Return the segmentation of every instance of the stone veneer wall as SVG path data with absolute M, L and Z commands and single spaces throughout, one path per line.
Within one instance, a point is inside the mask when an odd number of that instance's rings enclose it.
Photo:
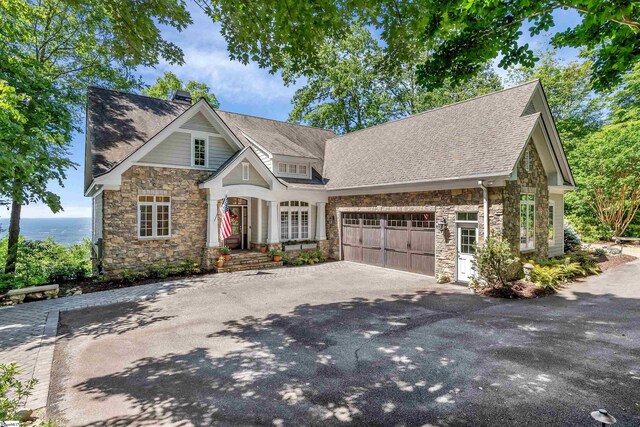
M 171 263 L 191 259 L 197 262 L 201 261 L 206 244 L 207 212 L 206 190 L 198 189 L 198 182 L 211 172 L 184 169 L 135 166 L 123 173 L 120 191 L 104 190 L 103 268 L 106 278 L 115 278 L 124 270 L 144 270 L 151 264 L 164 262 Z M 171 237 L 167 239 L 138 239 L 137 218 L 137 203 L 139 190 L 162 190 L 171 192 Z
M 432 211 L 436 213 L 436 222 L 444 217 L 447 222 L 447 228 L 442 232 L 436 229 L 435 234 L 435 247 L 436 253 L 435 268 L 436 278 L 445 275 L 451 279 L 455 280 L 456 252 L 456 212 L 478 212 L 479 239 L 483 240 L 483 197 L 481 188 L 467 189 L 443 190 L 427 192 L 416 192 L 329 197 L 327 208 L 327 235 L 329 242 L 329 255 L 333 258 L 339 258 L 339 212 L 362 209 L 371 212 L 419 212 Z M 490 209 L 489 213 L 491 233 L 502 232 L 503 213 L 502 202 L 502 188 L 489 188 Z
M 544 258 L 548 257 L 548 212 L 549 200 L 548 179 L 537 151 L 534 145 L 531 141 L 527 147 L 530 151 L 531 168 L 529 172 L 525 170 L 525 155 L 517 165 L 517 181 L 507 181 L 504 191 L 504 238 L 509 241 L 515 253 L 524 261 L 529 259 Z M 520 254 L 520 194 L 529 189 L 534 189 L 535 193 L 535 250 Z

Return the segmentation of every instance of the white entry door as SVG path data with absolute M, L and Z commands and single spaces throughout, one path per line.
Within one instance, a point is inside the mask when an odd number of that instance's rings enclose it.
M 474 225 L 458 225 L 457 242 L 457 280 L 463 282 L 469 282 L 473 275 L 472 260 L 474 255 L 478 237 L 478 228 Z

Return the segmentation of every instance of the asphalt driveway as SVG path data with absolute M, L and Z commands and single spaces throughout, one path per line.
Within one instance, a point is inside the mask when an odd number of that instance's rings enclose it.
M 252 276 L 224 285 L 198 288 L 149 301 L 135 302 L 61 313 L 49 398 L 52 413 L 64 425 L 122 426 L 127 425 L 431 425 L 594 425 L 588 413 L 603 406 L 619 419 L 618 425 L 640 425 L 640 264 L 639 260 L 577 285 L 553 297 L 527 301 L 497 300 L 475 296 L 459 285 L 439 285 L 423 276 L 346 263 L 329 270 L 300 268 L 294 275 Z

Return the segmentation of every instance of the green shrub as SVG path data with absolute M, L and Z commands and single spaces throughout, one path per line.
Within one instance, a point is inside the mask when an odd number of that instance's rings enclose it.
M 192 274 L 200 272 L 200 265 L 191 259 L 185 259 L 184 261 L 173 263 L 168 263 L 152 264 L 147 267 L 147 277 L 152 278 L 163 279 L 172 276 L 188 274 Z
M 16 288 L 26 286 L 82 279 L 90 277 L 92 272 L 91 259 L 91 242 L 87 238 L 80 243 L 66 247 L 61 244 L 56 244 L 52 238 L 30 241 L 20 238 L 18 245 L 18 255 L 15 274 L 5 275 L 0 281 L 5 287 Z M 4 272 L 8 244 L 7 239 L 1 239 L 0 244 L 0 273 Z
M 571 225 L 565 223 L 564 228 L 564 251 L 567 252 L 577 250 L 580 246 L 582 242 L 580 236 Z
M 229 255 L 231 254 L 231 250 L 228 247 L 224 246 L 220 248 L 219 252 L 223 255 Z
M 120 278 L 122 282 L 129 283 L 133 283 L 148 278 L 148 273 L 146 272 L 135 270 L 125 270 L 120 273 Z
M 32 390 L 37 382 L 37 380 L 33 378 L 25 382 L 18 380 L 17 377 L 20 372 L 15 362 L 8 364 L 0 364 L 0 421 L 15 420 L 15 414 L 24 403 L 27 397 L 32 394 Z
M 273 250 L 268 251 L 267 255 L 272 258 L 276 256 L 279 256 L 283 258 L 285 257 L 285 253 L 284 251 L 272 249 Z
M 528 261 L 535 266 L 531 274 L 531 279 L 538 287 L 555 289 L 559 283 L 569 281 L 575 278 L 598 273 L 599 271 L 594 256 L 588 252 L 581 251 L 570 253 L 565 258 L 555 258 L 543 260 L 536 262 Z
M 515 257 L 508 242 L 500 238 L 490 237 L 484 245 L 478 246 L 472 262 L 476 275 L 470 282 L 470 286 L 475 287 L 507 287 L 519 269 L 519 258 Z

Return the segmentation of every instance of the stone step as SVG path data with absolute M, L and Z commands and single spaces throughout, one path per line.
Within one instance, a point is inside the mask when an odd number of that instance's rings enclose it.
M 270 261 L 270 262 L 247 264 L 229 265 L 227 262 L 223 267 L 219 268 L 216 266 L 213 268 L 216 273 L 221 273 L 238 271 L 259 270 L 273 268 L 281 267 L 283 265 L 283 261 L 277 262 Z
M 231 260 L 225 262 L 225 265 L 241 265 L 250 264 L 267 263 L 272 261 L 271 257 L 266 256 L 258 257 L 245 258 L 235 257 L 232 256 Z

